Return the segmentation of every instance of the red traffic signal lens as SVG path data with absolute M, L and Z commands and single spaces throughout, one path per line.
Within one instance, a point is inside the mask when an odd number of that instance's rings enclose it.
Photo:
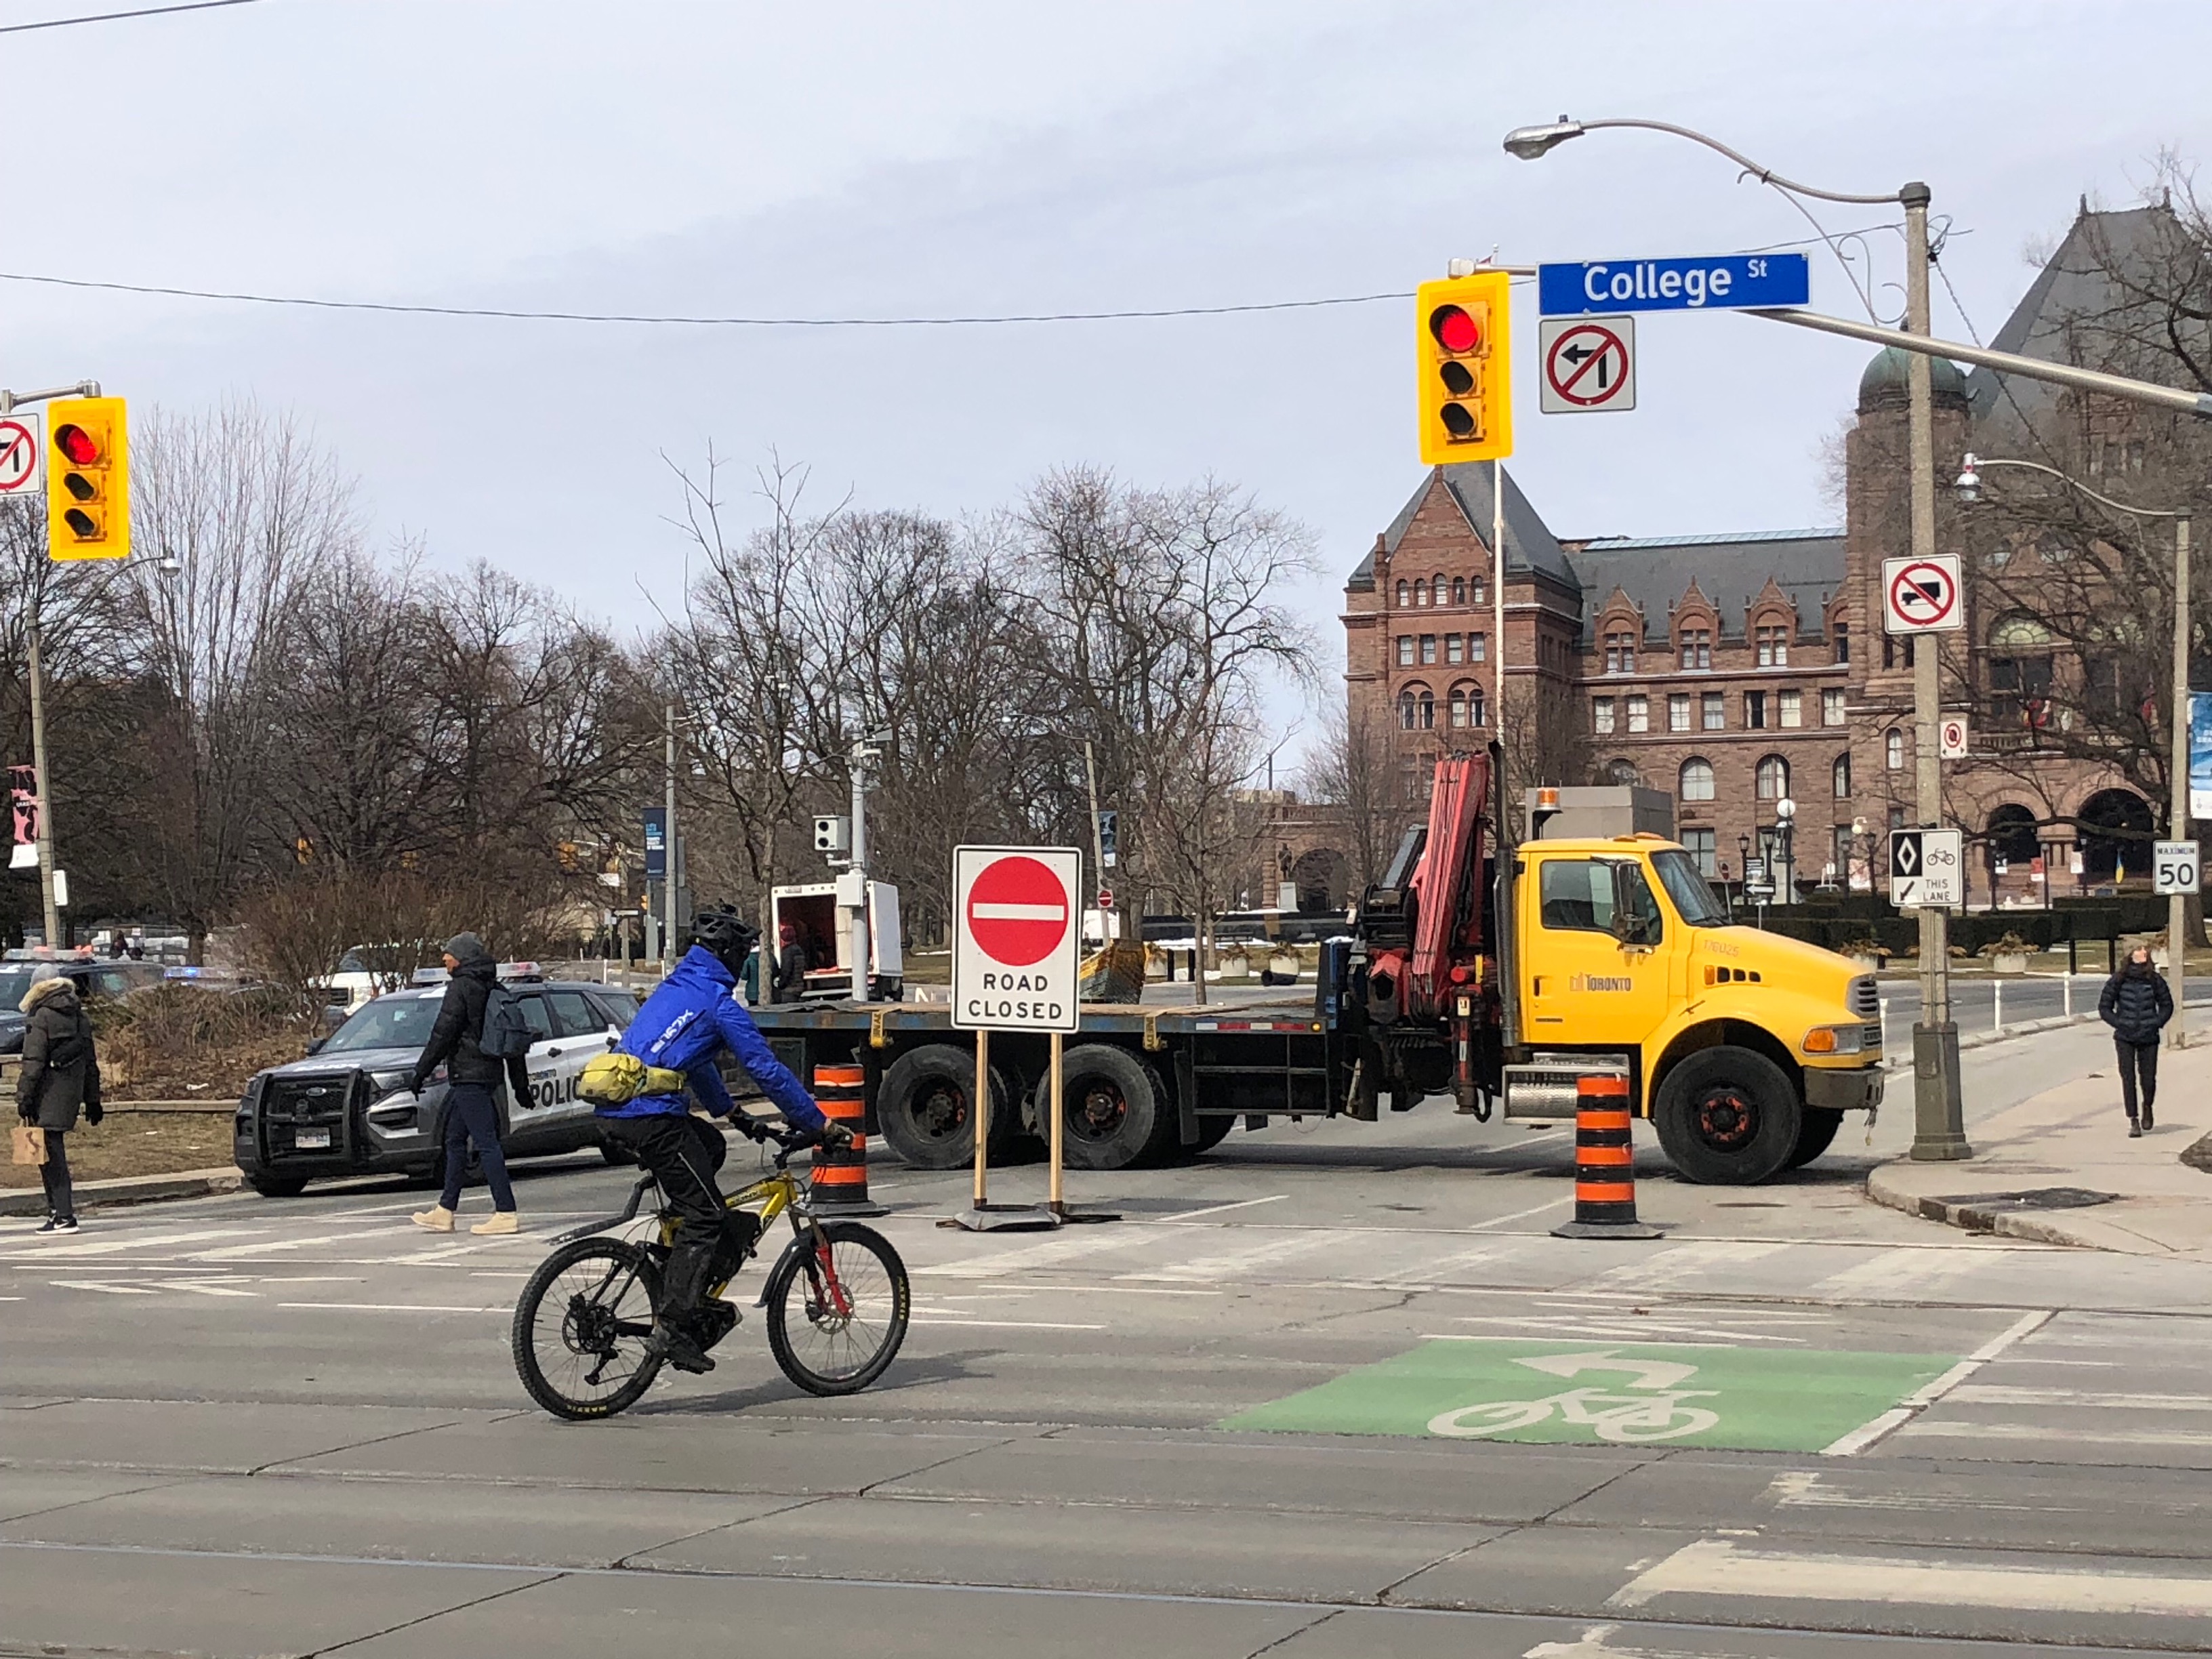
M 1452 437 L 1463 440 L 1474 434 L 1476 423 L 1473 414 L 1462 404 L 1451 403 L 1443 405 L 1441 411 L 1442 422 Z
M 54 429 L 53 439 L 55 445 L 71 463 L 79 465 L 91 465 L 100 459 L 99 447 L 91 434 L 80 426 L 74 423 L 65 423 Z
M 1446 352 L 1461 353 L 1475 350 L 1481 343 L 1481 331 L 1475 320 L 1466 310 L 1457 305 L 1447 305 L 1437 307 L 1431 315 L 1430 325 L 1432 335 Z
M 64 520 L 72 533 L 81 538 L 90 539 L 98 536 L 100 527 L 93 518 L 81 508 L 70 507 L 64 515 Z

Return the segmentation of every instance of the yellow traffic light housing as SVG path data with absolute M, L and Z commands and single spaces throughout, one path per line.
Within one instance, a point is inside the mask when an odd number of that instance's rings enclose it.
M 1417 349 L 1421 460 L 1431 465 L 1498 459 L 1511 454 L 1509 275 L 1502 270 L 1420 283 L 1417 295 Z
M 128 558 L 131 550 L 125 400 L 118 398 L 55 399 L 46 409 L 47 514 L 50 557 L 56 561 Z

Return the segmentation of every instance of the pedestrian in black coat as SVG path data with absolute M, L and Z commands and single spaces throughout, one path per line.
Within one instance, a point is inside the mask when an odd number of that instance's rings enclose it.
M 92 1025 L 72 981 L 62 975 L 34 982 L 19 1005 L 27 1017 L 17 1085 L 17 1109 L 21 1121 L 44 1130 L 47 1158 L 40 1169 L 50 1213 L 40 1232 L 72 1231 L 77 1228 L 65 1138 L 77 1125 L 81 1109 L 87 1122 L 96 1127 L 104 1116 Z
M 521 1100 L 528 1090 L 527 1066 L 520 1056 L 504 1060 L 484 1053 L 482 1045 L 487 1004 L 497 979 L 496 963 L 477 935 L 464 932 L 447 942 L 443 958 L 450 975 L 433 1030 L 410 1078 L 411 1089 L 418 1095 L 441 1064 L 446 1067 L 448 1083 L 444 1141 L 446 1166 L 443 1194 L 437 1206 L 411 1217 L 416 1224 L 434 1231 L 453 1231 L 471 1144 L 494 1200 L 495 1215 L 470 1230 L 476 1234 L 511 1234 L 519 1231 L 516 1205 L 504 1159 L 494 1092 L 503 1080 L 512 1085 L 512 1099 Z
M 2109 979 L 2100 995 L 2099 1015 L 2113 1030 L 2130 1135 L 2134 1138 L 2154 1126 L 2158 1050 L 2162 1030 L 2173 1016 L 2174 1004 L 2170 987 L 2151 964 L 2149 947 L 2139 945 L 2130 950 L 2125 961 Z

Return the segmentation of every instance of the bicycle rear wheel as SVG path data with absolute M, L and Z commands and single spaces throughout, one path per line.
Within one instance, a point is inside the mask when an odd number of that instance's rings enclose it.
M 911 1292 L 904 1264 L 889 1241 L 866 1226 L 846 1220 L 818 1224 L 819 1249 L 792 1250 L 778 1264 L 766 1289 L 767 1327 L 771 1350 L 781 1370 L 799 1387 L 817 1395 L 848 1395 L 878 1379 L 898 1352 L 908 1326 Z
M 516 1307 L 510 1340 L 517 1372 L 532 1399 L 550 1413 L 568 1419 L 591 1419 L 613 1415 L 637 1401 L 652 1384 L 662 1362 L 645 1352 L 660 1289 L 658 1271 L 642 1247 L 601 1236 L 575 1241 L 548 1255 L 526 1282 Z

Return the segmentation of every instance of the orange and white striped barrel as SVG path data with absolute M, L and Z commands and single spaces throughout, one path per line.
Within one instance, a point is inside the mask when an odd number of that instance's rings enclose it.
M 1632 1120 L 1627 1078 L 1616 1073 L 1580 1076 L 1577 1095 L 1575 1219 L 1554 1230 L 1555 1236 L 1575 1237 L 1657 1237 L 1658 1231 L 1638 1221 L 1633 1171 Z
M 820 1109 L 831 1122 L 843 1125 L 854 1137 L 850 1151 L 835 1152 L 824 1146 L 813 1148 L 811 1180 L 812 1206 L 819 1214 L 878 1215 L 888 1213 L 884 1206 L 871 1201 L 867 1181 L 864 1068 L 859 1064 L 817 1064 L 813 1070 L 813 1092 Z

